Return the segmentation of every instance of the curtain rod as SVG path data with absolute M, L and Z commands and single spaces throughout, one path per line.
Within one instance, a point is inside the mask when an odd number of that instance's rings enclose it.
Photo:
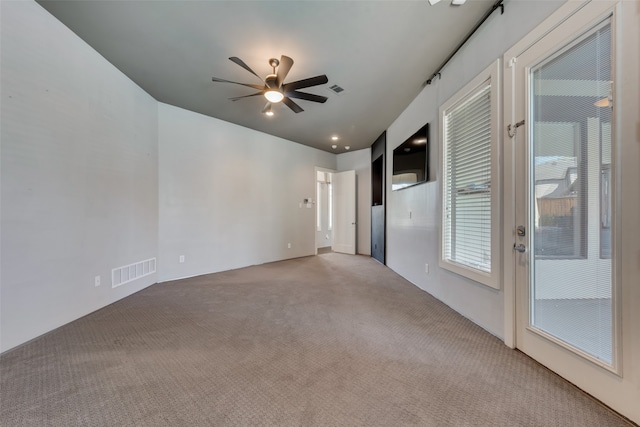
M 440 77 L 441 71 L 455 55 L 466 43 L 495 10 L 499 8 L 501 9 L 501 15 L 504 14 L 504 7 L 503 0 L 497 0 L 490 9 L 484 16 L 468 34 L 465 38 L 457 47 L 437 69 L 433 74 L 424 84 L 423 86 L 430 85 L 435 77 Z

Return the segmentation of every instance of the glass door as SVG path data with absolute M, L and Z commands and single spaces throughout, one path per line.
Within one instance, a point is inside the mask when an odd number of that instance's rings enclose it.
M 610 196 L 611 192 L 611 124 L 612 112 L 610 99 L 612 75 L 611 22 L 607 20 L 528 69 L 530 109 L 527 130 L 529 135 L 528 218 L 530 262 L 529 281 L 529 328 L 607 366 L 613 367 L 614 332 L 613 321 Z
M 614 77 L 613 18 L 605 16 L 573 16 L 538 40 L 513 61 L 514 113 L 522 123 L 509 131 L 513 137 L 515 192 L 515 231 L 514 258 L 516 309 L 516 347 L 614 408 L 624 396 L 620 384 L 619 321 L 615 275 L 616 257 L 612 242 L 615 226 L 611 196 L 615 191 L 614 119 L 612 91 Z

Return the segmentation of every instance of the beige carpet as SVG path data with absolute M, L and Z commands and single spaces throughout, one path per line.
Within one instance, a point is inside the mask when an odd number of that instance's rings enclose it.
M 370 258 L 329 253 L 323 255 L 280 262 L 156 285 L 59 329 L 1 357 L 1 426 L 513 426 L 628 426 L 621 418 L 527 357 L 508 348 L 491 335 Z

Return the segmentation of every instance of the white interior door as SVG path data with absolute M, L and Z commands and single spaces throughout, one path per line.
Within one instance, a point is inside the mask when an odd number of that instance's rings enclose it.
M 341 172 L 332 174 L 333 194 L 333 234 L 332 251 L 350 254 L 356 254 L 356 175 L 354 170 Z
M 615 138 L 615 121 L 612 107 L 615 70 L 614 18 L 611 3 L 583 9 L 538 40 L 512 61 L 515 121 L 525 121 L 510 129 L 514 148 L 515 206 L 514 259 L 516 310 L 516 347 L 615 409 L 627 414 L 635 413 L 640 397 L 633 379 L 623 378 L 622 366 L 619 290 L 615 273 L 619 255 L 615 250 L 616 216 L 614 212 L 616 183 Z

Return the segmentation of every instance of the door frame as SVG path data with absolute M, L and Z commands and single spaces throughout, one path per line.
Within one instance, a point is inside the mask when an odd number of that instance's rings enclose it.
M 314 215 L 314 221 L 313 225 L 314 229 L 314 254 L 317 255 L 318 253 L 318 238 L 317 227 L 316 229 L 318 219 L 317 216 L 317 206 L 318 200 L 315 200 Z M 314 191 L 316 194 L 313 199 L 317 199 L 317 172 L 323 172 L 333 174 L 337 172 L 337 170 L 330 169 L 322 167 L 316 166 L 314 169 Z M 330 231 L 333 233 L 333 230 Z
M 619 298 L 614 302 L 619 330 L 615 331 L 619 348 L 616 355 L 617 372 L 602 367 L 573 353 L 551 348 L 555 344 L 540 341 L 541 348 L 531 347 L 542 364 L 635 422 L 640 422 L 640 408 L 637 404 L 640 399 L 640 340 L 637 335 L 637 326 L 640 322 L 640 313 L 637 305 L 640 300 L 640 288 L 636 286 L 640 271 L 638 263 L 640 230 L 637 226 L 637 218 L 640 213 L 640 200 L 637 196 L 637 184 L 640 180 L 640 169 L 636 166 L 640 155 L 637 132 L 637 114 L 640 104 L 637 98 L 640 88 L 637 78 L 639 70 L 637 44 L 632 42 L 640 33 L 637 3 L 620 0 L 590 1 L 569 1 L 563 5 L 547 20 L 505 53 L 504 58 L 504 130 L 505 134 L 504 155 L 504 261 L 504 341 L 509 347 L 518 348 L 517 321 L 516 264 L 517 258 L 512 248 L 516 239 L 515 177 L 526 166 L 525 159 L 516 157 L 515 144 L 521 143 L 516 138 L 510 138 L 507 130 L 508 126 L 526 118 L 523 114 L 517 115 L 515 65 L 521 55 L 553 31 L 558 40 L 564 40 L 555 47 L 560 48 L 566 41 L 578 36 L 605 18 L 611 16 L 614 59 L 612 71 L 614 83 L 612 89 L 615 109 L 612 119 L 612 157 L 614 164 L 614 183 L 612 204 L 614 211 L 612 280 L 615 292 Z M 623 201 L 625 213 L 621 208 Z

